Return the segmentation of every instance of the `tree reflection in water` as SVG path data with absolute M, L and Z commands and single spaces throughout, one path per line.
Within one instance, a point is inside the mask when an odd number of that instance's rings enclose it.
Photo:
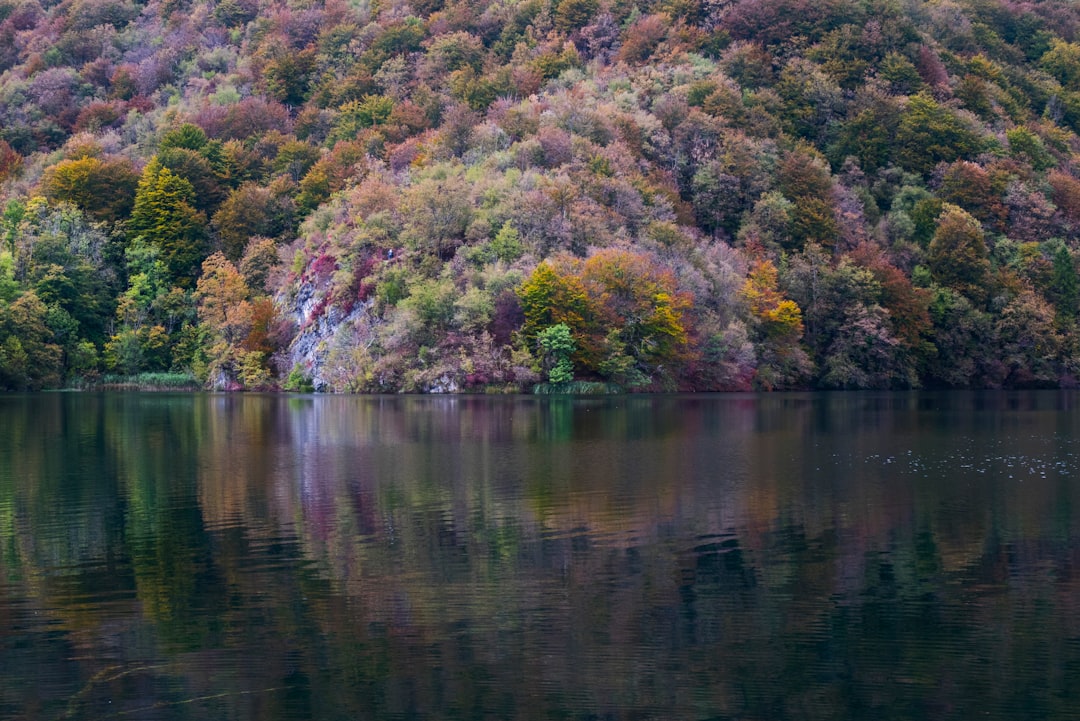
M 251 719 L 461 718 L 580 719 L 1067 718 L 1080 701 L 1080 606 L 1075 473 L 1080 472 L 1077 397 L 1069 393 L 913 394 L 524 398 L 69 394 L 0 397 L 0 718 L 204 718 Z

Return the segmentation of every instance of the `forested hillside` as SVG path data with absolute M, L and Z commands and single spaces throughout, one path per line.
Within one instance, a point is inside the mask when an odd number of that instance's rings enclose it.
M 529 390 L 536 383 L 594 382 L 631 390 L 1072 386 L 1080 376 L 1080 7 L 1063 0 L 862 0 L 351 0 L 151 0 L 0 0 L 0 388 L 37 389 L 146 373 L 187 373 L 210 388 L 457 392 Z

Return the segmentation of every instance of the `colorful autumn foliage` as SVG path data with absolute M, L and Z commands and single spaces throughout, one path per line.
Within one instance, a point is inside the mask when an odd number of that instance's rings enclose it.
M 677 291 L 673 276 L 644 255 L 615 249 L 604 249 L 583 260 L 564 258 L 560 269 L 548 263 L 541 264 L 518 290 L 525 321 L 522 328 L 522 337 L 540 339 L 549 328 L 563 326 L 570 332 L 575 347 L 570 356 L 581 372 L 634 388 L 646 386 L 674 384 L 677 370 L 689 352 L 685 313 L 690 307 L 689 297 Z
M 767 260 L 760 260 L 753 265 L 740 293 L 747 303 L 751 314 L 761 325 L 765 336 L 790 342 L 799 340 L 803 333 L 802 311 L 794 301 L 784 298 L 777 287 L 778 272 L 774 264 Z
M 291 386 L 354 391 L 522 390 L 555 373 L 637 389 L 851 388 L 1073 384 L 1080 344 L 1076 259 L 1080 254 L 1080 69 L 1076 44 L 1080 10 L 1067 4 L 974 0 L 940 3 L 756 0 L 709 3 L 673 0 L 636 6 L 580 0 L 393 5 L 328 2 L 40 3 L 32 0 L 0 9 L 0 195 L 0 303 L 41 310 L 45 331 L 28 321 L 1 333 L 10 369 L 3 387 L 38 387 L 101 372 L 190 371 L 219 387 Z M 37 378 L 19 374 L 31 352 L 50 347 Z M 235 325 L 211 310 L 235 304 Z

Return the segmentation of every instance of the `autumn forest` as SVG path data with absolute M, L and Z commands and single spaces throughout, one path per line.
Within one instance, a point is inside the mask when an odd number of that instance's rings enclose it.
M 0 0 L 0 389 L 21 390 L 137 383 L 218 389 L 355 392 L 682 391 L 821 389 L 1073 387 L 1080 378 L 1080 7 L 1056 0 L 214 0 Z

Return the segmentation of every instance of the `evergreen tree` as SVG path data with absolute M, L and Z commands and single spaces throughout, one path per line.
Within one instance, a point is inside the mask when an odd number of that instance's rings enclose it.
M 134 208 L 128 227 L 129 238 L 141 237 L 158 247 L 174 281 L 182 287 L 189 287 L 195 279 L 201 262 L 206 254 L 205 216 L 194 208 L 194 191 L 191 183 L 162 166 L 155 157 L 144 170 L 137 189 Z
M 1064 244 L 1060 244 L 1054 253 L 1051 291 L 1059 320 L 1075 320 L 1080 300 L 1080 282 L 1072 255 Z

